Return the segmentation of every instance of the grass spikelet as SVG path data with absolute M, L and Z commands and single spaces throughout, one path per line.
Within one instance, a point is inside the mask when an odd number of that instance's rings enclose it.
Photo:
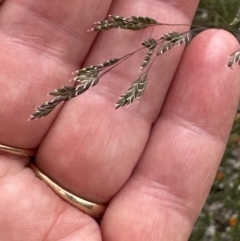
M 119 99 L 115 105 L 115 109 L 117 109 L 126 105 L 129 106 L 135 99 L 139 100 L 143 95 L 145 91 L 147 83 L 147 72 L 143 73 L 145 74 L 140 75 L 140 77 L 132 83 L 127 91 L 122 95 L 121 95 Z

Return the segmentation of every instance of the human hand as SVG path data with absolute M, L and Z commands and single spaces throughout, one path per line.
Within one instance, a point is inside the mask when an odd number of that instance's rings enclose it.
M 48 0 L 34 1 L 29 0 L 13 1 L 2 1 L 0 17 L 1 37 L 1 104 L 0 143 L 21 148 L 38 148 L 36 163 L 47 175 L 73 193 L 88 200 L 98 203 L 109 203 L 100 225 L 93 219 L 75 208 L 60 198 L 27 167 L 29 159 L 1 153 L 0 160 L 0 240 L 39 240 L 130 241 L 162 240 L 183 241 L 188 239 L 194 224 L 207 196 L 223 153 L 238 102 L 240 85 L 236 69 L 232 70 L 226 67 L 229 53 L 233 52 L 238 46 L 237 41 L 226 32 L 214 30 L 204 32 L 191 41 L 181 59 L 182 49 L 178 47 L 155 61 L 149 79 L 148 87 L 139 105 L 134 104 L 129 108 L 114 109 L 114 103 L 136 77 L 140 59 L 135 57 L 111 72 L 98 85 L 82 95 L 70 101 L 47 117 L 34 121 L 26 122 L 34 108 L 46 100 L 46 94 L 61 85 L 65 85 L 70 73 L 81 65 L 87 66 L 113 57 L 117 57 L 134 50 L 142 40 L 150 36 L 158 36 L 169 31 L 171 27 L 157 27 L 138 32 L 115 30 L 98 34 L 86 32 L 95 20 L 104 19 L 107 13 L 125 16 L 134 15 L 149 16 L 164 22 L 175 23 L 191 23 L 198 1 L 110 1 L 79 1 Z

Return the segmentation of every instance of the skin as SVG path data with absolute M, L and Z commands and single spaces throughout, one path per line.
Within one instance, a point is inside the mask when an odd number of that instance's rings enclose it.
M 137 70 L 144 53 L 135 56 L 102 79 L 98 85 L 82 95 L 57 108 L 49 117 L 29 122 L 27 120 L 36 107 L 49 99 L 45 94 L 56 88 L 68 84 L 67 80 L 71 78 L 70 73 L 84 65 L 98 64 L 112 57 L 120 57 L 137 48 L 142 40 L 150 36 L 159 38 L 162 34 L 173 30 L 184 31 L 187 27 L 157 27 L 138 32 L 114 30 L 98 34 L 85 32 L 92 27 L 92 22 L 104 19 L 108 13 L 126 16 L 134 15 L 149 16 L 161 22 L 174 23 L 191 23 L 198 1 L 190 0 L 169 1 L 145 0 L 118 0 L 112 1 L 76 0 L 67 2 L 63 0 L 1 0 L 0 13 L 0 58 L 1 68 L 0 143 L 23 148 L 39 148 L 35 159 L 39 167 L 51 178 L 75 194 L 94 202 L 109 204 L 100 226 L 95 220 L 81 212 L 60 198 L 40 180 L 34 174 L 27 166 L 29 159 L 0 152 L 0 240 L 42 240 L 53 241 L 57 240 L 116 241 L 155 241 L 159 240 L 186 241 L 203 206 L 217 171 L 233 121 L 240 94 L 240 79 L 237 65 L 233 70 L 226 67 L 229 54 L 238 48 L 238 42 L 228 32 L 217 30 L 206 31 L 195 37 L 183 53 L 183 48 L 177 47 L 155 61 L 150 76 L 147 90 L 139 104 L 134 104 L 128 108 L 114 109 L 114 104 L 118 98 L 138 75 Z

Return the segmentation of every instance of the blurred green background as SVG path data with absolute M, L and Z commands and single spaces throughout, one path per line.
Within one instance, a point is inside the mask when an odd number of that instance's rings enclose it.
M 196 224 L 189 241 L 240 241 L 240 111 L 238 111 L 224 156 L 211 191 L 204 207 Z M 194 20 L 194 24 L 209 27 L 219 27 L 232 29 L 236 31 L 235 36 L 239 39 L 240 33 L 239 29 L 240 23 L 236 26 L 231 27 L 229 25 L 233 20 L 238 12 L 240 5 L 240 0 L 205 0 L 200 2 L 199 7 Z
M 206 26 L 212 27 L 213 26 L 218 26 L 229 27 L 229 23 L 231 23 L 238 11 L 240 5 L 240 1 L 238 0 L 203 0 L 205 1 L 200 1 L 199 7 L 195 17 L 195 22 L 202 23 Z

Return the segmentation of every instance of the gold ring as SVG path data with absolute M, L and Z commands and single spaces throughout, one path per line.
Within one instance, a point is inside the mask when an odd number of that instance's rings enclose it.
M 7 145 L 0 144 L 0 151 L 1 151 L 12 154 L 20 156 L 23 156 L 32 157 L 36 155 L 37 149 L 28 149 L 18 148 L 10 146 L 5 146 Z
M 83 199 L 67 191 L 58 185 L 49 178 L 38 169 L 36 165 L 31 162 L 28 166 L 32 169 L 36 176 L 46 183 L 56 194 L 72 205 L 86 214 L 96 219 L 101 219 L 106 209 L 106 205 L 101 204 L 97 204 Z

